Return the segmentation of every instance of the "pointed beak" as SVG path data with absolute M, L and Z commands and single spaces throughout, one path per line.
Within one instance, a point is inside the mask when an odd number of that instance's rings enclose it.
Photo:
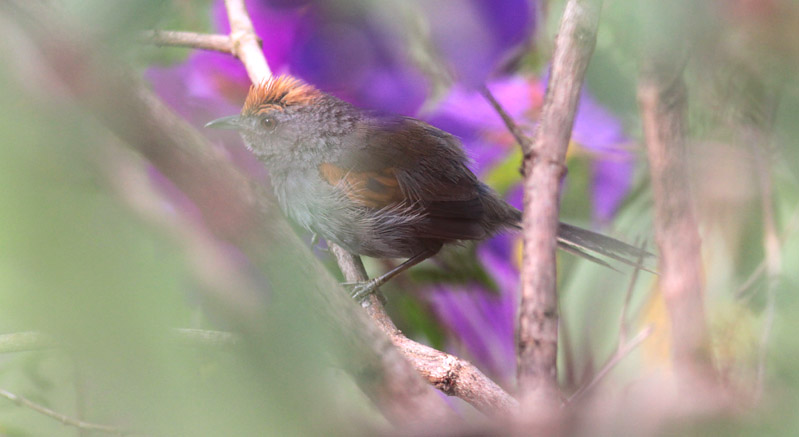
M 234 115 L 230 116 L 224 117 L 208 122 L 204 127 L 208 128 L 223 129 L 229 129 L 236 130 L 240 129 L 241 125 L 241 119 L 239 115 Z

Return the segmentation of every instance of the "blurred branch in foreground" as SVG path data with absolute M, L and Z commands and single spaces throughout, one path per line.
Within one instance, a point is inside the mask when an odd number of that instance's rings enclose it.
M 264 271 L 273 287 L 282 291 L 283 300 L 295 301 L 298 294 L 306 297 L 305 307 L 296 317 L 312 317 L 305 312 L 313 312 L 348 350 L 341 357 L 362 387 L 377 403 L 390 420 L 407 425 L 451 417 L 449 409 L 430 387 L 426 386 L 386 338 L 346 295 L 319 262 L 296 237 L 263 190 L 252 186 L 230 163 L 216 155 L 203 137 L 164 107 L 158 100 L 122 71 L 113 67 L 114 63 L 89 50 L 93 45 L 51 19 L 48 10 L 37 8 L 33 14 L 27 6 L 13 1 L 2 9 L 18 22 L 23 23 L 30 38 L 65 86 L 127 144 L 147 158 L 175 183 L 199 208 L 209 228 L 216 236 L 237 246 Z M 258 306 L 225 308 L 226 302 L 216 302 L 223 305 L 223 312 L 233 326 L 241 327 L 257 348 L 261 340 L 266 316 Z M 293 275 L 297 265 L 303 266 L 304 275 Z M 372 375 L 369 379 L 358 376 Z
M 131 433 L 116 427 L 100 424 L 88 422 L 72 418 L 66 415 L 62 414 L 28 399 L 10 392 L 4 389 L 0 388 L 0 396 L 4 397 L 20 405 L 57 420 L 65 425 L 74 427 L 82 430 L 99 432 L 117 435 L 130 435 Z
M 660 253 L 660 288 L 668 306 L 671 320 L 674 360 L 678 366 L 698 364 L 702 359 L 708 341 L 703 299 L 703 281 L 700 240 L 685 168 L 685 112 L 687 91 L 682 77 L 686 54 L 674 59 L 664 55 L 665 47 L 653 48 L 642 70 L 638 92 L 655 201 L 655 234 Z

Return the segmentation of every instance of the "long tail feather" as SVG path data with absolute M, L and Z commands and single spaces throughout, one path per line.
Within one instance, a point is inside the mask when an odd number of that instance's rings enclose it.
M 563 249 L 576 254 L 599 264 L 607 266 L 608 264 L 585 252 L 594 253 L 605 256 L 631 266 L 637 266 L 643 270 L 653 273 L 655 272 L 639 264 L 639 259 L 644 260 L 654 255 L 642 249 L 601 234 L 564 223 L 560 223 L 558 231 L 559 244 Z

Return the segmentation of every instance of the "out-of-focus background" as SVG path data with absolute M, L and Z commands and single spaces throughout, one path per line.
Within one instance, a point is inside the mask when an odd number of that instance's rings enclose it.
M 86 71 L 98 67 L 131 75 L 130 87 L 145 85 L 214 143 L 215 153 L 266 186 L 270 178 L 234 134 L 201 129 L 211 119 L 238 112 L 250 83 L 239 61 L 225 54 L 144 44 L 139 32 L 152 29 L 220 33 L 230 32 L 222 0 L 136 1 L 30 1 L 34 8 L 0 5 L 0 196 L 0 333 L 36 331 L 48 334 L 60 347 L 0 354 L 0 387 L 63 414 L 150 435 L 351 434 L 382 426 L 385 420 L 332 358 L 342 346 L 317 322 L 304 300 L 287 297 L 237 248 L 214 239 L 193 202 L 164 173 L 130 149 L 74 91 L 60 83 L 63 77 L 94 77 Z M 636 92 L 641 62 L 651 44 L 674 49 L 673 62 L 684 60 L 688 95 L 687 146 L 689 181 L 700 228 L 711 367 L 733 402 L 721 414 L 698 408 L 661 418 L 653 395 L 630 409 L 630 393 L 659 390 L 656 376 L 670 372 L 670 322 L 653 274 L 642 273 L 632 289 L 624 325 L 631 335 L 651 325 L 653 333 L 582 398 L 586 413 L 574 433 L 667 433 L 799 434 L 799 317 L 799 243 L 799 87 L 799 4 L 789 0 L 733 0 L 653 2 L 606 0 L 572 135 L 560 219 L 653 249 L 653 204 Z M 546 88 L 552 44 L 565 2 L 536 0 L 399 0 L 381 1 L 247 0 L 247 6 L 273 73 L 291 74 L 361 107 L 418 117 L 461 138 L 477 175 L 520 208 L 520 149 L 480 91 L 485 85 L 528 134 L 534 132 Z M 393 320 L 411 338 L 469 360 L 509 392 L 515 385 L 514 329 L 519 288 L 520 235 L 507 233 L 480 244 L 452 248 L 383 287 Z M 558 258 L 560 304 L 559 375 L 565 394 L 587 385 L 617 348 L 621 314 L 633 269 L 620 266 L 617 272 L 561 253 Z M 172 337 L 174 327 L 248 332 L 218 302 L 263 308 L 264 336 L 242 348 L 184 345 Z M 0 433 L 7 435 L 92 435 L 0 398 Z M 29 16 L 56 21 L 79 45 L 74 53 L 92 53 L 97 59 L 65 60 L 41 45 L 42 26 Z M 478 412 L 457 399 L 447 400 L 468 422 L 480 420 Z M 364 259 L 371 276 L 397 264 L 393 261 Z M 322 243 L 313 249 L 334 275 L 340 275 Z M 81 85 L 88 94 L 101 85 L 86 79 Z M 304 275 L 303 266 L 286 274 Z

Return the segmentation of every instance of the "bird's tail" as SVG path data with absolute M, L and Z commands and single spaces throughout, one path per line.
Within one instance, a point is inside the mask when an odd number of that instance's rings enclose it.
M 643 270 L 656 273 L 640 264 L 654 255 L 642 249 L 605 235 L 561 222 L 558 229 L 558 244 L 561 249 L 612 269 L 613 267 L 598 256 L 606 257 L 628 265 L 639 267 Z M 496 222 L 504 223 L 504 226 L 521 229 L 522 212 L 503 201 L 497 196 L 482 196 L 483 205 L 489 225 L 485 228 L 494 228 Z M 486 191 L 491 190 L 485 186 Z
M 602 265 L 612 268 L 608 263 L 592 254 L 598 254 L 616 260 L 625 264 L 638 267 L 643 270 L 656 273 L 640 264 L 648 258 L 654 255 L 640 248 L 621 241 L 598 233 L 561 222 L 558 229 L 558 245 L 562 249 Z

